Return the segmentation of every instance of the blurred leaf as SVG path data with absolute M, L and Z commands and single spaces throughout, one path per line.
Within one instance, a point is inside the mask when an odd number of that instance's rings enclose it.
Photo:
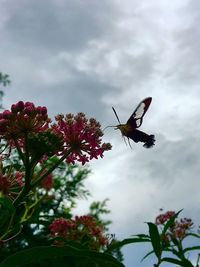
M 175 220 L 178 216 L 180 212 L 182 212 L 183 209 L 182 209 L 179 211 L 173 216 L 168 220 L 163 229 L 162 234 L 164 235 L 168 229 L 169 228 L 174 225 Z
M 192 247 L 191 247 L 183 249 L 183 252 L 184 254 L 189 251 L 196 250 L 200 250 L 200 246 L 194 246 Z
M 194 267 L 191 263 L 191 262 L 186 259 L 185 259 L 182 261 L 172 258 L 167 257 L 163 257 L 161 261 L 163 262 L 167 262 L 171 263 L 184 267 Z
M 162 253 L 162 249 L 161 244 L 159 232 L 157 226 L 153 223 L 149 222 L 147 223 L 149 227 L 149 233 L 154 252 L 156 255 L 159 260 L 160 258 Z
M 6 196 L 2 194 L 0 194 L 0 218 L 1 226 L 5 223 L 8 218 L 9 217 L 14 213 L 15 209 L 13 205 L 11 199 Z
M 186 236 L 186 237 L 191 236 L 198 238 L 200 238 L 200 235 L 198 234 L 192 233 L 188 233 Z
M 15 254 L 10 256 L 6 259 L 0 264 L 0 267 L 18 267 L 25 266 L 28 264 L 34 263 L 34 264 L 39 262 L 45 259 L 50 259 L 55 260 L 56 257 L 60 258 L 61 257 L 68 257 L 76 259 L 76 263 L 78 260 L 82 261 L 83 258 L 87 258 L 90 261 L 94 262 L 95 264 L 94 266 L 102 266 L 100 267 L 106 266 L 104 267 L 109 266 L 124 267 L 124 265 L 118 261 L 113 257 L 109 255 L 104 253 L 100 253 L 87 250 L 79 250 L 73 247 L 69 246 L 60 247 L 52 246 L 43 246 L 39 247 L 34 248 L 21 251 Z M 87 266 L 91 266 L 93 265 L 84 265 Z
M 155 252 L 153 251 L 151 251 L 145 255 L 141 260 L 141 262 L 149 256 Z
M 161 261 L 163 262 L 167 262 L 175 264 L 181 266 L 186 266 L 183 264 L 184 263 L 179 260 L 173 258 L 165 257 L 164 259 L 163 257 Z

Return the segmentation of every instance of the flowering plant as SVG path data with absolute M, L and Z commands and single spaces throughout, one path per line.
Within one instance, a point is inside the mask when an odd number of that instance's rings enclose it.
M 14 266 L 13 261 L 18 266 L 35 266 L 37 260 L 38 266 L 54 266 L 57 259 L 65 266 L 100 266 L 105 263 L 111 266 L 124 266 L 117 259 L 104 252 L 110 240 L 105 233 L 106 229 L 103 222 L 91 214 L 73 217 L 71 209 L 75 204 L 74 199 L 80 194 L 86 196 L 89 192 L 84 189 L 82 182 L 88 172 L 80 169 L 73 172 L 77 162 L 83 165 L 93 159 L 103 157 L 104 152 L 111 149 L 111 144 L 102 142 L 103 134 L 99 124 L 94 118 L 88 119 L 83 113 L 62 115 L 57 115 L 54 124 L 48 116 L 46 107 L 36 106 L 30 102 L 21 101 L 12 105 L 10 110 L 6 110 L 0 113 L 0 135 L 1 139 L 0 176 L 0 243 L 2 249 L 0 255 L 0 266 Z M 40 238 L 37 242 L 38 234 L 40 232 Z M 68 208 L 63 202 L 68 202 Z M 18 252 L 13 254 L 15 248 Z M 22 252 L 22 248 L 28 248 Z
M 93 159 L 103 157 L 104 152 L 111 149 L 111 144 L 102 142 L 102 132 L 99 124 L 94 118 L 88 119 L 83 113 L 62 115 L 56 116 L 54 124 L 48 116 L 46 107 L 36 106 L 32 103 L 19 101 L 11 106 L 11 110 L 6 110 L 0 113 L 0 224 L 0 267 L 22 266 L 27 267 L 51 267 L 55 266 L 76 267 L 100 267 L 109 266 L 124 267 L 120 250 L 123 245 L 145 242 L 151 243 L 153 249 L 143 258 L 143 260 L 154 253 L 158 261 L 153 266 L 158 267 L 165 262 L 185 267 L 194 267 L 193 263 L 188 259 L 188 252 L 199 250 L 200 246 L 185 247 L 184 240 L 189 237 L 200 238 L 199 233 L 193 232 L 193 223 L 191 219 L 185 218 L 178 220 L 179 212 L 169 211 L 158 216 L 154 223 L 148 222 L 149 234 L 142 234 L 120 241 L 115 240 L 113 236 L 106 234 L 107 226 L 110 222 L 102 219 L 99 215 L 110 212 L 105 208 L 106 201 L 93 203 L 90 207 L 90 211 L 84 216 L 73 216 L 72 209 L 76 204 L 75 199 L 81 196 L 86 197 L 90 194 L 84 187 L 83 182 L 89 172 L 87 167 L 77 167 L 77 161 L 83 165 Z M 0 73 L 0 83 L 9 84 L 9 76 Z M 199 267 L 199 256 L 195 266 Z M 165 252 L 173 256 L 167 257 Z
M 151 243 L 153 249 L 143 257 L 143 260 L 153 254 L 157 257 L 157 263 L 154 264 L 154 267 L 159 267 L 162 263 L 167 262 L 176 266 L 189 267 L 199 267 L 199 255 L 197 258 L 195 266 L 188 258 L 188 253 L 194 251 L 200 251 L 200 245 L 188 247 L 184 244 L 185 239 L 189 237 L 198 238 L 199 240 L 200 236 L 197 232 L 192 231 L 193 227 L 193 221 L 189 218 L 182 218 L 178 220 L 178 216 L 181 211 L 177 212 L 173 211 L 168 211 L 164 213 L 157 216 L 154 223 L 148 222 L 149 231 L 149 235 L 143 234 L 136 235 L 132 238 L 127 239 L 111 244 L 108 250 L 111 250 L 115 248 L 119 248 L 125 245 L 129 244 L 138 243 L 142 243 L 146 242 Z M 172 256 L 166 256 L 165 253 Z

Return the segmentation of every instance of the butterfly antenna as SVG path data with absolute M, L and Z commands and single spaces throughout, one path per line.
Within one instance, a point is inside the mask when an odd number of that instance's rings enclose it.
M 119 123 L 120 125 L 121 123 L 115 109 L 114 108 L 113 106 L 112 108 L 117 119 Z M 104 128 L 103 131 L 108 128 L 111 127 L 117 127 L 115 126 L 108 126 Z
M 115 111 L 114 107 L 112 107 L 114 113 L 120 125 L 121 123 L 117 114 L 116 109 Z M 126 145 L 127 145 L 126 139 L 125 138 L 123 134 L 122 136 L 123 138 Z M 129 139 L 128 140 L 129 142 Z M 130 146 L 130 143 L 129 144 Z
M 114 108 L 113 106 L 112 108 L 114 113 L 119 123 L 120 125 L 121 123 L 115 109 Z

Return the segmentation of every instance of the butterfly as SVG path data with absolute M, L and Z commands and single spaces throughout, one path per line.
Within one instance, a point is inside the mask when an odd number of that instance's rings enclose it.
M 137 143 L 140 142 L 144 143 L 143 147 L 149 148 L 153 146 L 155 142 L 155 136 L 151 134 L 151 135 L 137 129 L 138 128 L 142 125 L 143 119 L 143 118 L 149 107 L 153 98 L 150 97 L 146 98 L 142 101 L 139 104 L 128 120 L 126 124 L 121 124 L 118 116 L 113 106 L 112 108 L 117 119 L 119 123 L 119 125 L 113 126 L 107 126 L 110 127 L 115 127 L 115 129 L 119 129 L 121 132 L 124 139 L 125 143 L 126 143 L 124 136 L 125 137 L 127 137 L 130 147 L 131 147 L 129 139 L 133 139 L 132 140 Z

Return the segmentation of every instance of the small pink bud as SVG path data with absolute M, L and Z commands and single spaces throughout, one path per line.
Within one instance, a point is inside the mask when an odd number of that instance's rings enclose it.
M 5 110 L 3 113 L 3 118 L 6 119 L 10 119 L 12 117 L 12 113 L 8 110 Z

